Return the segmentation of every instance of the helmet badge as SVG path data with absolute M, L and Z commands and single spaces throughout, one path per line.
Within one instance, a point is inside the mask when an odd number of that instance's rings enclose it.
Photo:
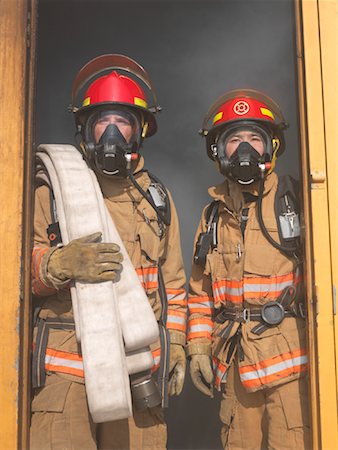
M 248 113 L 250 109 L 250 108 L 249 104 L 245 101 L 244 100 L 240 100 L 236 102 L 233 107 L 233 111 L 238 115 L 244 115 Z

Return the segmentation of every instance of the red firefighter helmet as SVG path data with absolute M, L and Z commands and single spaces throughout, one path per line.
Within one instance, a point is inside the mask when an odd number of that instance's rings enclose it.
M 142 133 L 142 138 L 152 136 L 157 130 L 157 126 L 154 114 L 162 109 L 157 104 L 155 92 L 149 77 L 145 69 L 132 59 L 123 55 L 113 54 L 108 54 L 93 59 L 80 70 L 73 83 L 71 111 L 75 112 L 75 119 L 78 130 L 86 140 L 87 135 L 86 126 L 88 119 L 92 116 L 93 112 L 115 109 L 117 107 L 134 112 L 141 119 Z M 80 91 L 88 82 L 91 82 L 83 97 L 82 106 L 76 107 L 76 101 Z M 143 87 L 147 88 L 148 99 Z M 150 100 L 153 105 L 148 105 Z M 127 76 L 130 74 L 134 77 Z
M 278 105 L 269 97 L 261 92 L 251 89 L 236 89 L 228 92 L 220 97 L 210 108 L 205 117 L 200 134 L 206 137 L 207 151 L 208 155 L 211 159 L 215 159 L 213 151 L 213 145 L 217 144 L 218 137 L 229 127 L 252 125 L 260 126 L 270 135 L 272 153 L 270 157 L 274 166 L 276 157 L 283 153 L 285 149 L 285 145 L 283 132 L 288 126 Z

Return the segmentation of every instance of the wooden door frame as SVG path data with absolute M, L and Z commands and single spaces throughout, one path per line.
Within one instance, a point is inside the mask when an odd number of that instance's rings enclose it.
M 1 159 L 0 170 L 0 201 L 2 208 L 2 218 L 0 222 L 0 234 L 1 238 L 0 255 L 1 264 L 0 277 L 0 314 L 1 318 L 0 339 L 2 350 L 0 354 L 0 448 L 28 448 L 29 392 L 30 292 L 30 260 L 32 233 L 32 171 L 33 112 L 36 23 L 36 0 L 0 0 L 0 96 L 1 100 L 0 117 L 0 155 Z

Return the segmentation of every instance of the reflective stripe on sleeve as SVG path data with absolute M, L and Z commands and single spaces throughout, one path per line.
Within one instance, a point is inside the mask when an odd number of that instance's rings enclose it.
M 152 354 L 154 362 L 154 366 L 151 368 L 151 372 L 154 373 L 160 367 L 161 349 L 159 348 L 154 350 L 153 349 Z
M 218 358 L 214 357 L 213 358 L 213 366 L 215 377 L 215 386 L 217 390 L 221 390 L 221 383 L 226 381 L 226 374 L 228 367 L 228 366 L 222 363 L 221 362 Z
M 199 318 L 197 319 L 192 319 L 189 321 L 188 330 L 188 340 L 196 338 L 206 338 L 211 339 L 211 334 L 213 326 L 213 321 L 210 319 L 203 318 Z
M 32 265 L 31 269 L 32 281 L 32 290 L 33 294 L 40 296 L 50 295 L 56 292 L 55 289 L 47 286 L 40 280 L 39 275 L 39 271 L 41 262 L 43 255 L 50 249 L 45 247 L 34 247 L 32 254 Z
M 185 333 L 186 329 L 186 313 L 181 311 L 176 310 L 168 309 L 167 321 L 166 325 L 168 329 L 177 330 L 181 331 Z
M 200 297 L 189 297 L 188 301 L 188 305 L 190 314 L 199 313 L 211 315 L 213 314 L 214 308 L 213 298 L 208 296 L 202 296 Z
M 187 303 L 186 297 L 186 293 L 185 289 L 179 289 L 167 288 L 166 290 L 169 308 L 171 304 L 172 305 L 178 305 L 186 307 Z
M 152 289 L 157 289 L 158 287 L 158 268 L 156 267 L 141 268 L 143 267 L 135 269 L 142 285 L 145 290 Z

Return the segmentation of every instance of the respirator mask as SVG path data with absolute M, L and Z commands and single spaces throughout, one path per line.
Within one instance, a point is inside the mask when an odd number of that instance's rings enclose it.
M 137 165 L 139 158 L 140 136 L 141 132 L 140 121 L 136 115 L 128 111 L 120 110 L 109 110 L 96 113 L 88 119 L 87 127 L 86 152 L 90 163 L 95 171 L 107 176 L 112 176 L 127 177 L 129 171 L 134 171 Z
M 237 182 L 242 185 L 249 185 L 258 180 L 266 170 L 271 168 L 271 138 L 265 130 L 259 125 L 244 125 L 227 128 L 219 137 L 216 143 L 212 145 L 212 152 L 219 165 L 220 172 L 229 179 Z M 263 146 L 263 155 L 260 154 L 251 143 L 245 140 L 241 141 L 241 133 L 250 134 L 252 143 L 257 142 L 260 148 Z M 229 157 L 227 154 L 227 149 L 230 145 L 234 145 L 233 140 L 238 140 L 239 144 L 233 153 Z

